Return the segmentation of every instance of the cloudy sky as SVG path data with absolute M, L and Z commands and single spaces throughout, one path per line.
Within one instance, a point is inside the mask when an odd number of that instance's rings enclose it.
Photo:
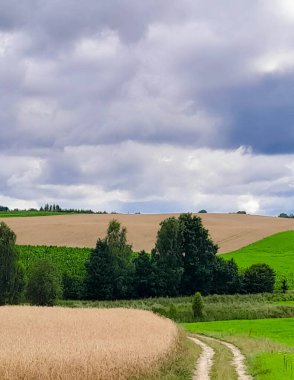
M 212 212 L 228 212 L 242 209 L 251 213 L 275 215 L 281 212 L 293 212 L 294 190 L 294 2 L 290 0 L 205 1 L 197 0 L 84 0 L 0 0 L 0 204 L 19 208 L 38 207 L 47 202 L 69 207 L 126 212 L 154 212 L 197 211 L 204 208 Z

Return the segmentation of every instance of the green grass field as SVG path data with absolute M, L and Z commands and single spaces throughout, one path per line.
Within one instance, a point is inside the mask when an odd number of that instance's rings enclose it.
M 222 258 L 229 259 L 233 258 L 240 268 L 244 269 L 256 263 L 265 263 L 271 266 L 276 272 L 276 289 L 281 288 L 281 281 L 286 277 L 289 289 L 294 289 L 294 231 L 287 231 L 270 236 L 262 240 L 252 244 L 239 250 L 222 255 Z
M 68 214 L 69 213 L 59 212 L 39 211 L 32 211 L 26 210 L 24 211 L 1 211 L 0 214 L 0 218 L 19 217 L 28 217 L 43 216 L 62 215 Z
M 250 373 L 254 376 L 254 379 L 267 380 L 277 380 L 275 379 L 287 380 L 294 379 L 294 318 L 286 318 L 284 319 L 246 320 L 188 323 L 182 325 L 188 332 L 202 334 L 230 341 L 239 347 L 246 356 Z
M 221 321 L 213 322 L 205 322 L 189 323 L 183 324 L 186 330 L 193 332 L 203 333 L 209 335 L 212 333 L 216 333 L 220 337 L 224 335 L 241 335 L 245 337 L 266 338 L 294 347 L 294 318 L 284 318 L 282 319 L 279 318 L 275 319 L 244 320 Z

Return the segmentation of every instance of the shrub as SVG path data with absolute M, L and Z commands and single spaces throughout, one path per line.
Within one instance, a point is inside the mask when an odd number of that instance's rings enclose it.
M 288 289 L 288 287 L 287 280 L 285 279 L 282 280 L 281 289 L 283 293 L 286 293 Z
M 157 314 L 167 317 L 168 315 L 168 311 L 163 305 L 157 304 L 153 304 L 151 307 L 151 311 L 156 314 Z
M 77 300 L 81 299 L 84 294 L 84 278 L 79 276 L 72 276 L 65 274 L 62 278 L 63 298 L 66 299 Z
M 168 315 L 169 317 L 170 318 L 174 320 L 176 319 L 177 315 L 177 309 L 176 307 L 172 302 L 169 307 Z
M 200 292 L 196 292 L 193 298 L 192 303 L 192 310 L 194 318 L 199 318 L 203 317 L 203 313 L 204 305 L 202 297 Z
M 273 269 L 269 265 L 265 264 L 255 264 L 245 270 L 243 280 L 243 288 L 245 293 L 259 293 L 268 292 L 272 293 L 274 289 L 275 277 L 275 273 Z
M 215 259 L 215 263 L 213 273 L 213 292 L 217 294 L 235 294 L 240 292 L 241 282 L 241 277 L 239 274 L 238 266 L 233 259 L 227 261 L 222 258 L 218 256 Z
M 27 297 L 31 304 L 39 306 L 51 306 L 55 305 L 62 292 L 60 274 L 56 269 L 51 262 L 45 259 L 43 259 L 36 262 L 32 268 L 29 279 L 27 289 Z

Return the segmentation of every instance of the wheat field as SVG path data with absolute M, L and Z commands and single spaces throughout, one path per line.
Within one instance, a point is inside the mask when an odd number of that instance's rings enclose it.
M 127 227 L 129 243 L 132 243 L 135 251 L 145 250 L 149 253 L 154 246 L 157 232 L 161 221 L 171 216 L 179 217 L 179 214 L 128 215 L 124 214 L 106 215 L 86 215 L 69 215 L 47 216 L 25 218 L 0 218 L 0 221 L 4 221 L 16 232 L 18 244 L 41 245 L 51 245 L 75 247 L 94 247 L 98 237 L 104 237 L 109 223 L 114 218 L 118 220 L 122 225 Z M 294 230 L 294 219 L 249 215 L 227 214 L 199 214 L 203 221 L 204 226 L 208 229 L 213 241 L 218 244 L 220 253 L 233 251 L 252 243 L 265 237 L 281 231 Z
M 72 380 L 125 379 L 131 376 L 138 377 L 152 370 L 175 349 L 178 339 L 178 331 L 175 324 L 148 311 L 128 309 L 73 309 L 57 307 L 4 306 L 0 308 L 0 380 Z

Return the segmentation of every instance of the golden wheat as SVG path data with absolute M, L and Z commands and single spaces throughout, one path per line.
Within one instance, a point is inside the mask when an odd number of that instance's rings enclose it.
M 104 237 L 109 223 L 114 218 L 118 220 L 122 225 L 127 227 L 129 243 L 132 243 L 135 251 L 145 250 L 149 253 L 154 246 L 160 222 L 168 217 L 173 216 L 172 214 L 144 215 L 125 215 L 121 214 L 111 215 L 65 215 L 42 217 L 18 218 L 10 218 L 0 219 L 4 221 L 16 232 L 18 244 L 43 245 L 51 245 L 77 247 L 95 247 L 96 242 L 98 237 Z M 218 244 L 220 248 L 219 252 L 227 252 L 238 249 L 265 237 L 278 232 L 292 230 L 294 229 L 294 219 L 259 216 L 230 214 L 200 214 L 204 225 L 209 231 L 214 242 Z M 180 214 L 174 214 L 177 218 Z
M 131 376 L 139 376 L 154 369 L 174 349 L 178 339 L 177 327 L 170 321 L 146 311 L 127 309 L 78 309 L 19 306 L 5 306 L 0 308 L 0 380 L 7 380 L 42 380 L 72 380 L 125 379 Z

